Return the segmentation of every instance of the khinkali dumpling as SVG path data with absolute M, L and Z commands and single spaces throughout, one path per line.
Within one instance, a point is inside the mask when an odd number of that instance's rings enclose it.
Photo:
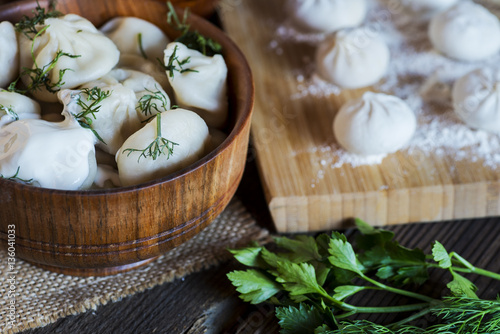
M 452 96 L 456 114 L 469 126 L 476 129 L 480 129 L 492 132 L 500 132 L 500 68 L 496 67 L 485 67 L 473 71 L 458 79 L 455 83 L 452 92 Z
M 368 33 L 363 29 L 358 28 L 339 31 L 321 43 L 316 53 L 316 72 L 321 78 L 342 88 L 357 88 L 369 86 L 377 82 L 385 76 L 390 59 L 390 52 L 385 42 L 377 35 L 373 33 Z
M 4 125 L 12 122 L 17 120 L 28 119 L 41 119 L 41 109 L 39 104 L 34 100 L 24 95 L 14 92 L 4 90 L 0 92 L 0 127 Z
M 445 11 L 433 17 L 429 26 L 429 37 L 434 47 L 445 55 L 458 60 L 467 61 L 475 61 L 487 58 L 497 53 L 500 49 L 500 23 L 499 19 L 484 7 L 471 1 L 462 1 Z
M 141 127 L 141 119 L 136 110 L 137 99 L 133 90 L 118 83 L 112 77 L 110 82 L 105 83 L 104 78 L 99 81 L 89 83 L 77 90 L 63 90 L 58 93 L 59 99 L 66 107 L 67 111 L 73 115 L 77 116 L 88 111 L 95 101 L 100 101 L 93 106 L 96 112 L 92 114 L 86 113 L 91 122 L 86 122 L 93 130 L 100 139 L 97 143 L 97 147 L 110 154 L 115 154 L 127 138 Z M 80 116 L 78 119 L 83 120 Z
M 334 134 L 339 144 L 347 150 L 353 153 L 364 156 L 375 155 L 381 155 L 394 152 L 406 145 L 412 137 L 416 128 L 416 118 L 413 112 L 405 102 L 397 97 L 380 93 L 367 92 L 360 98 L 348 101 L 341 108 L 335 117 L 333 126 Z
M 56 59 L 58 51 L 68 55 L 61 55 L 48 75 L 50 82 L 51 90 L 57 91 L 61 89 L 72 89 L 82 84 L 99 78 L 109 72 L 118 62 L 120 53 L 114 43 L 93 26 L 91 22 L 86 19 L 74 14 L 68 14 L 59 18 L 47 18 L 43 25 L 36 25 L 37 30 L 43 32 L 32 41 L 23 34 L 18 34 L 20 51 L 20 61 L 21 71 L 25 68 L 45 68 Z M 50 92 L 44 86 L 31 92 L 38 99 L 49 102 L 57 102 L 57 95 Z M 24 75 L 22 79 L 25 85 L 28 86 L 33 82 L 28 75 Z M 59 86 L 51 87 L 60 82 Z M 64 73 L 61 80 L 60 73 Z M 32 61 L 34 57 L 36 64 Z
M 205 121 L 209 126 L 219 128 L 223 127 L 227 119 L 228 107 L 227 87 L 226 83 L 227 79 L 227 67 L 223 57 L 219 54 L 212 56 L 206 56 L 196 50 L 190 49 L 180 42 L 169 43 L 165 51 L 165 56 L 164 61 L 167 67 L 172 66 L 170 70 L 167 70 L 167 74 L 175 95 L 175 102 L 181 107 L 196 111 Z
M 14 27 L 9 21 L 0 22 L 0 88 L 7 88 L 10 83 L 16 79 L 19 69 L 19 59 L 18 44 L 16 34 Z
M 302 28 L 309 30 L 324 32 L 332 32 L 341 29 L 359 26 L 365 18 L 367 10 L 366 0 L 288 0 L 286 8 L 288 13 L 293 20 Z
M 203 157 L 205 148 L 210 139 L 208 127 L 201 117 L 195 113 L 188 110 L 178 108 L 159 114 L 142 128 L 127 139 L 116 155 L 120 180 L 124 186 L 134 185 L 166 176 L 191 164 Z M 161 140 L 159 148 L 162 153 L 153 150 L 150 155 L 146 148 L 157 139 Z
M 0 128 L 0 173 L 3 177 L 26 182 L 40 187 L 67 190 L 87 189 L 91 186 L 94 180 L 97 167 L 95 159 L 95 137 L 91 131 L 82 127 L 72 116 L 65 113 L 65 120 L 61 122 L 50 122 L 38 119 L 19 120 Z
M 132 54 L 141 56 L 144 59 L 148 59 L 155 62 L 159 60 L 163 59 L 163 52 L 170 40 L 161 29 L 155 25 L 145 20 L 134 17 L 117 17 L 112 19 L 103 25 L 100 30 L 114 42 L 122 54 Z

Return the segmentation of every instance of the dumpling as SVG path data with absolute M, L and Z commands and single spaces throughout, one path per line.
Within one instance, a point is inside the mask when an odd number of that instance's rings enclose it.
M 56 91 L 63 89 L 72 89 L 82 84 L 99 78 L 109 72 L 118 62 L 120 53 L 114 43 L 95 28 L 91 22 L 75 14 L 68 14 L 60 18 L 48 18 L 43 25 L 36 25 L 37 30 L 42 31 L 33 41 L 23 34 L 19 34 L 20 58 L 21 73 L 25 69 L 45 68 L 55 61 L 54 68 L 50 71 L 48 76 L 50 80 L 49 85 L 51 90 Z M 44 85 L 32 91 L 33 95 L 38 99 L 48 102 L 57 102 L 57 95 L 49 91 Z M 32 85 L 32 80 L 29 75 L 22 75 L 22 81 L 27 86 Z M 58 59 L 57 56 L 58 52 L 63 52 Z M 64 73 L 62 79 L 59 73 Z M 34 57 L 36 64 L 32 61 Z
M 463 61 L 476 61 L 488 58 L 500 51 L 500 23 L 499 19 L 484 7 L 471 1 L 460 2 L 447 10 L 433 17 L 430 23 L 428 33 L 433 46 L 439 51 L 448 57 Z
M 455 113 L 471 128 L 486 130 L 492 132 L 500 132 L 500 68 L 496 67 L 486 67 L 472 71 L 458 79 L 453 86 L 452 95 Z
M 172 87 L 171 87 L 168 79 L 164 69 L 159 63 L 145 59 L 140 56 L 131 54 L 121 54 L 119 62 L 116 67 L 118 68 L 135 70 L 149 75 L 151 76 L 158 82 L 170 98 L 174 96 Z
M 0 173 L 3 177 L 47 188 L 66 190 L 88 189 L 93 183 L 97 168 L 95 157 L 95 137 L 90 130 L 82 128 L 72 116 L 65 114 L 65 121 L 56 123 L 38 119 L 21 120 L 8 124 L 0 129 Z
M 367 34 L 365 30 L 361 29 L 349 29 L 339 31 L 321 43 L 317 50 L 315 58 L 316 66 L 316 73 L 323 79 L 340 87 L 349 89 L 369 86 L 376 83 L 384 77 L 387 71 L 390 59 L 390 52 L 388 47 L 384 41 L 376 35 L 371 33 Z
M 133 90 L 137 98 L 136 109 L 141 121 L 146 121 L 157 113 L 169 110 L 171 106 L 171 102 L 169 97 L 162 87 L 152 76 L 138 71 L 122 69 L 114 69 L 107 75 L 114 78 L 122 85 Z
M 166 176 L 191 164 L 203 157 L 205 148 L 210 140 L 208 127 L 201 117 L 195 113 L 184 109 L 178 108 L 159 114 L 142 128 L 127 139 L 116 155 L 120 180 L 125 187 L 149 181 Z M 159 150 L 147 149 L 155 140 L 159 140 Z
M 39 104 L 34 100 L 24 95 L 17 93 L 4 90 L 0 92 L 0 127 L 4 125 L 12 122 L 17 120 L 28 119 L 41 119 L 41 109 Z
M 163 53 L 169 40 L 165 33 L 157 26 L 145 20 L 134 17 L 117 17 L 112 19 L 103 25 L 100 30 L 114 42 L 122 54 L 129 54 L 138 55 L 145 59 L 155 62 L 163 59 Z
M 114 155 L 128 137 L 141 127 L 141 120 L 136 110 L 136 105 L 137 99 L 133 90 L 118 83 L 111 78 L 111 82 L 105 83 L 102 78 L 99 82 L 91 82 L 77 90 L 63 90 L 58 93 L 59 99 L 66 107 L 68 112 L 75 116 L 80 120 L 85 121 L 82 114 L 86 114 L 90 121 L 85 122 L 94 132 L 99 140 L 96 145 L 104 151 Z M 91 105 L 96 112 L 92 113 L 88 113 Z
M 0 22 L 0 47 L 1 45 L 0 54 L 0 88 L 7 88 L 10 83 L 15 80 L 18 75 L 19 67 L 19 54 L 16 33 L 13 25 L 9 21 Z
M 362 156 L 379 155 L 395 152 L 407 144 L 413 136 L 416 128 L 416 118 L 413 112 L 405 102 L 397 97 L 381 93 L 365 92 L 361 98 L 348 101 L 341 107 L 334 120 L 333 127 L 334 134 L 340 145 L 348 151 Z
M 218 128 L 222 128 L 225 124 L 228 112 L 227 82 L 227 66 L 222 56 L 218 53 L 212 57 L 204 55 L 198 51 L 187 48 L 184 44 L 175 42 L 169 43 L 165 51 L 164 61 L 167 67 L 167 73 L 169 81 L 174 91 L 175 99 L 176 104 L 183 108 L 187 108 L 196 112 L 202 117 L 209 126 Z
M 289 15 L 296 24 L 303 29 L 322 32 L 333 32 L 345 28 L 350 28 L 359 26 L 365 18 L 367 11 L 367 7 L 366 0 L 288 0 L 286 8 Z

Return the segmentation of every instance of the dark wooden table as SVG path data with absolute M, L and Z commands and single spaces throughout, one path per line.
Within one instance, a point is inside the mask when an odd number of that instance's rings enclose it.
M 174 334 L 215 333 L 278 333 L 279 329 L 272 306 L 266 305 L 249 305 L 240 300 L 226 275 L 229 271 L 242 268 L 234 261 L 229 261 L 211 269 L 193 274 L 169 284 L 162 285 L 85 313 L 61 319 L 55 323 L 42 328 L 25 331 L 24 334 L 61 333 L 121 333 L 163 333 Z M 420 247 L 429 253 L 431 243 L 437 239 L 449 250 L 456 251 L 477 266 L 500 272 L 500 218 L 490 218 L 433 223 L 400 225 L 386 228 L 395 231 L 398 240 L 404 245 L 410 247 Z M 237 194 L 260 225 L 273 231 L 272 222 L 267 208 L 254 159 L 250 152 L 245 173 Z M 469 276 L 480 288 L 479 295 L 486 298 L 495 298 L 500 290 L 500 285 L 474 276 Z M 429 283 L 423 286 L 421 291 L 437 296 L 444 290 L 445 273 L 433 276 Z M 353 302 L 375 305 L 394 303 L 395 299 L 385 298 L 381 301 L 376 295 L 364 295 L 362 299 Z M 394 320 L 387 316 L 373 316 L 369 319 L 381 322 Z M 425 326 L 432 318 L 422 320 L 420 325 Z M 345 233 L 349 236 L 356 232 L 348 229 Z

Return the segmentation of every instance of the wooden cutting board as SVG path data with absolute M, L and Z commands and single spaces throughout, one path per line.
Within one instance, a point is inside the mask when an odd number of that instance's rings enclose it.
M 283 7 L 284 0 L 224 0 L 220 3 L 219 12 L 225 30 L 244 52 L 253 71 L 256 93 L 254 116 L 252 126 L 252 150 L 257 161 L 269 208 L 278 232 L 297 232 L 327 230 L 346 227 L 350 218 L 358 217 L 376 225 L 432 221 L 500 215 L 500 172 L 497 168 L 485 167 L 481 160 L 468 159 L 457 161 L 452 157 L 434 154 L 410 154 L 404 151 L 389 155 L 381 163 L 354 167 L 347 163 L 338 168 L 329 168 L 334 161 L 325 161 L 325 148 L 335 141 L 332 124 L 336 112 L 345 101 L 361 95 L 364 90 L 348 90 L 322 97 L 291 98 L 297 91 L 297 69 L 304 65 L 304 59 L 313 59 L 314 48 L 304 42 L 299 49 L 296 43 L 280 43 L 279 50 L 275 48 L 275 23 L 284 18 Z

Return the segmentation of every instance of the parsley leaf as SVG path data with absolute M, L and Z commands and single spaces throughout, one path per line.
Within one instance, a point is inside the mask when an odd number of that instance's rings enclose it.
M 233 285 L 237 287 L 237 291 L 241 294 L 240 297 L 245 301 L 254 304 L 262 303 L 281 291 L 281 286 L 275 282 L 272 278 L 260 271 L 252 269 L 244 271 L 234 271 L 227 274 L 227 276 L 231 281 Z

